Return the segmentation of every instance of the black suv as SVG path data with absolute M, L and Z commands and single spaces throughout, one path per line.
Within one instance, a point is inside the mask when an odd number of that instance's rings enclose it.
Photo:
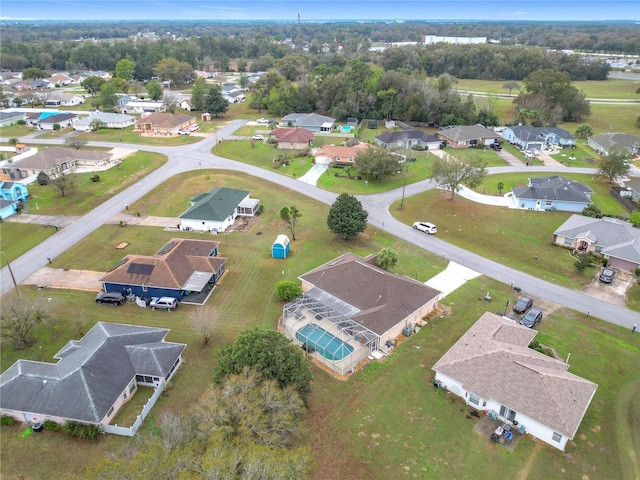
M 502 146 L 498 143 L 492 143 L 491 145 L 490 143 L 490 148 L 495 151 L 500 151 L 502 150 Z
M 122 305 L 126 302 L 126 298 L 122 293 L 118 292 L 100 292 L 96 297 L 95 302 L 101 304 L 110 304 L 114 306 Z

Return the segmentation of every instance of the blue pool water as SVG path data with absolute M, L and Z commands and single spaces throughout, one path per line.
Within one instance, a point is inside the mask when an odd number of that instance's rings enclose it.
M 353 347 L 345 343 L 317 325 L 311 323 L 306 325 L 296 333 L 296 338 L 300 341 L 312 347 L 319 353 L 329 360 L 342 360 L 353 352 Z
M 351 132 L 351 131 L 353 127 L 351 126 L 341 126 L 340 128 L 343 133 L 347 133 Z

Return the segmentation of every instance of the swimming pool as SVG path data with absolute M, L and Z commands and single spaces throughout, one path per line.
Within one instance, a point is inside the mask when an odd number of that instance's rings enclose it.
M 296 338 L 308 346 L 313 347 L 316 351 L 329 360 L 342 360 L 353 352 L 354 348 L 336 337 L 322 328 L 315 324 L 311 323 L 301 328 L 296 334 Z
M 341 126 L 340 128 L 341 132 L 346 133 L 350 133 L 353 128 L 352 126 Z

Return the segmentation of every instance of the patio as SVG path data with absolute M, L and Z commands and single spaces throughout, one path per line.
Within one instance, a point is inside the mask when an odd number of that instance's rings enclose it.
M 497 428 L 502 426 L 504 422 L 498 419 L 494 420 L 489 416 L 486 415 L 481 417 L 474 427 L 474 431 L 490 440 Z M 510 430 L 513 435 L 512 440 L 506 442 L 504 434 L 500 436 L 496 442 L 511 451 L 513 451 L 522 435 L 518 431 L 518 426 L 513 425 Z

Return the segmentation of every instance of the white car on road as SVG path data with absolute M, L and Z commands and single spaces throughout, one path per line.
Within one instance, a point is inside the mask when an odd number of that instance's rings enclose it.
M 433 234 L 437 233 L 437 229 L 436 225 L 428 222 L 416 222 L 413 224 L 413 228 L 420 231 L 425 232 L 423 233 Z
M 263 135 L 261 135 L 257 134 L 259 135 L 254 135 L 252 138 L 252 140 L 263 141 L 264 139 Z
M 257 121 L 258 124 L 268 124 L 269 122 L 269 120 L 265 118 L 259 118 Z

